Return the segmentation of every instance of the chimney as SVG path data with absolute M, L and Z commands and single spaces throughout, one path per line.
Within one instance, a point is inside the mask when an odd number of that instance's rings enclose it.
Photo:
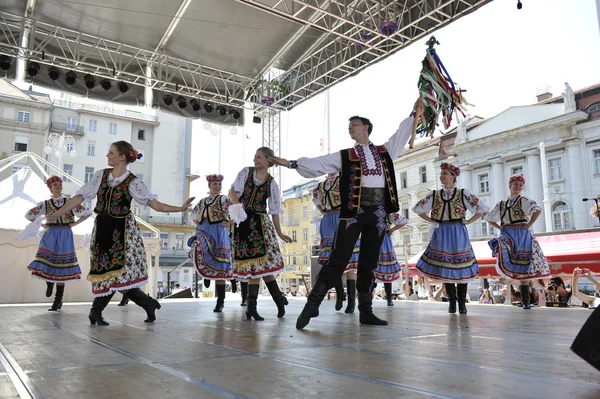
M 547 85 L 539 87 L 536 90 L 537 102 L 542 102 L 549 99 L 553 97 L 553 96 L 551 92 L 551 86 Z

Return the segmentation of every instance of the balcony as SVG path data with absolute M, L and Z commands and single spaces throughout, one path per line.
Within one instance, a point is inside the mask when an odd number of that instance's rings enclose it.
M 193 226 L 194 224 L 187 214 L 184 214 L 183 217 L 158 216 L 146 216 L 148 215 L 137 216 L 141 219 L 149 223 L 154 224 L 161 224 L 189 226 Z
M 299 226 L 299 220 L 286 220 L 285 222 L 286 226 Z
M 62 132 L 74 134 L 81 136 L 85 135 L 84 134 L 84 130 L 83 126 L 79 125 L 68 124 L 60 122 L 53 122 L 55 121 L 51 122 L 50 130 L 51 132 L 55 132 L 62 133 Z

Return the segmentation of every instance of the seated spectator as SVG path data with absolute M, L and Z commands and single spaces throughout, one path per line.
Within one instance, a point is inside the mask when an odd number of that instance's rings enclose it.
M 550 281 L 546 289 L 547 294 L 549 302 L 559 302 L 565 304 L 569 306 L 580 307 L 584 305 L 581 299 L 579 299 L 577 295 L 573 295 L 573 289 L 567 289 L 563 280 L 559 277 L 553 277 Z M 579 278 L 579 274 L 576 268 L 573 274 L 573 278 L 575 286 L 577 284 L 575 280 Z
M 408 279 L 405 279 L 403 283 L 404 291 L 404 293 L 403 298 L 401 295 L 401 299 L 405 299 L 409 300 L 418 301 L 419 297 L 417 293 L 413 290 L 413 286 L 412 282 Z
M 484 291 L 483 289 L 483 294 L 480 299 L 479 302 L 481 304 L 494 304 L 494 300 L 489 290 L 490 289 L 485 289 Z
M 484 290 L 483 287 L 479 286 L 481 287 L 478 287 L 478 300 L 482 300 L 481 299 L 484 294 Z

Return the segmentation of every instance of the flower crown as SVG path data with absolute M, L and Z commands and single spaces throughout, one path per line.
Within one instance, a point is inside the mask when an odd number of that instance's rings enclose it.
M 45 182 L 45 184 L 49 187 L 52 183 L 57 182 L 63 183 L 62 182 L 64 181 L 59 176 L 53 175 L 54 176 L 50 176 Z
M 222 181 L 224 178 L 224 176 L 220 174 L 212 174 L 206 176 L 206 180 L 210 183 L 211 182 L 222 182 Z
M 458 177 L 460 174 L 460 169 L 459 167 L 449 163 L 445 162 L 444 162 L 442 163 L 441 164 L 441 170 L 447 170 L 451 173 Z
M 590 211 L 590 215 L 597 218 L 598 217 L 600 217 L 600 208 L 596 205 L 595 205 L 591 207 Z
M 137 150 L 133 149 L 129 151 L 129 156 L 134 159 L 138 160 L 142 158 L 143 154 L 139 153 Z
M 524 186 L 525 184 L 525 179 L 523 174 L 516 174 L 509 177 L 509 186 L 514 182 L 522 182 Z

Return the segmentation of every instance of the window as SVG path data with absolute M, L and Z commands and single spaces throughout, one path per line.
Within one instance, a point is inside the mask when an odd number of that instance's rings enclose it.
M 95 156 L 95 141 L 88 141 L 87 150 L 87 155 L 90 156 Z
M 292 230 L 292 241 L 295 242 L 297 241 L 296 230 Z
M 31 116 L 30 112 L 24 111 L 19 110 L 17 116 L 17 120 L 20 122 L 30 123 Z
M 405 245 L 410 244 L 411 240 L 411 238 L 410 234 L 404 234 L 402 237 L 402 244 Z
M 23 166 L 21 165 L 12 165 L 12 174 L 18 173 L 17 172 L 21 169 L 22 169 Z
M 145 238 L 152 238 L 152 233 L 148 232 L 142 232 L 142 237 Z
M 161 243 L 161 249 L 166 250 L 168 249 L 168 233 L 160 233 Z
M 600 102 L 596 103 L 595 103 L 589 106 L 587 110 L 586 111 L 591 115 L 600 112 Z
M 74 143 L 69 143 L 65 144 L 65 146 L 66 148 L 68 153 L 69 153 L 74 150 Z
M 26 152 L 28 149 L 29 137 L 23 136 L 15 136 L 14 151 L 17 152 Z
M 88 183 L 92 178 L 94 174 L 94 168 L 92 167 L 85 167 L 84 183 Z
M 302 236 L 303 242 L 309 241 L 308 240 L 308 228 L 304 228 L 302 232 Z
M 308 256 L 306 255 L 304 255 L 303 264 L 307 264 L 308 262 Z
M 554 230 L 563 230 L 571 228 L 571 223 L 570 219 L 571 219 L 569 207 L 567 204 L 561 201 L 559 201 L 554 204 L 552 208 L 553 226 Z
M 479 193 L 488 193 L 489 191 L 489 177 L 487 173 L 479 175 L 478 174 L 479 188 Z
M 550 176 L 550 181 L 555 181 L 562 180 L 564 177 L 563 173 L 562 158 L 556 158 L 552 159 L 549 159 L 548 161 Z
M 422 232 L 421 233 L 421 242 L 426 242 L 430 241 L 428 239 L 428 231 L 424 231 Z
M 407 219 L 409 218 L 409 203 L 407 202 L 401 202 L 400 207 L 400 211 L 402 216 Z
M 109 128 L 109 134 L 114 135 L 118 134 L 117 133 L 117 124 L 113 123 L 110 123 Z
M 408 187 L 408 183 L 407 172 L 402 172 L 400 175 L 401 189 L 404 189 Z
M 595 169 L 595 174 L 600 174 L 600 150 L 595 150 L 594 149 L 593 154 Z
M 177 233 L 176 236 L 176 249 L 179 250 L 183 250 L 184 238 L 185 237 L 184 234 Z
M 65 173 L 65 175 L 72 176 L 73 174 L 73 165 L 69 164 L 64 164 L 63 166 L 63 170 Z M 71 180 L 65 176 L 64 178 L 64 182 L 70 182 Z
M 523 167 L 521 166 L 511 167 L 511 175 L 519 174 L 523 174 Z
M 481 236 L 488 236 L 493 235 L 493 228 L 485 221 L 481 221 L 480 224 L 481 232 Z
M 296 256 L 293 256 L 292 259 L 292 264 L 295 265 L 297 264 L 297 261 Z
M 427 181 L 427 171 L 426 166 L 421 166 L 419 170 L 420 176 L 420 182 L 422 183 L 426 183 Z
M 307 207 L 303 207 L 302 211 L 303 215 L 303 219 L 309 218 L 308 217 L 308 209 Z
M 138 140 L 145 140 L 145 130 L 141 129 L 139 129 L 138 132 Z
M 76 118 L 69 118 L 71 117 L 67 118 L 66 130 L 72 132 L 76 130 L 75 119 Z
M 96 132 L 97 130 L 97 121 L 95 120 L 89 120 L 88 125 L 88 130 L 91 132 Z

